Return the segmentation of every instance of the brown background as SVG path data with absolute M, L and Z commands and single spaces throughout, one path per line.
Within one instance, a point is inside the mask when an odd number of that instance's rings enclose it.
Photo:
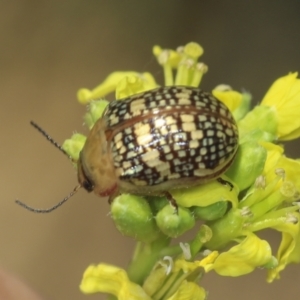
M 92 262 L 106 262 L 125 267 L 134 245 L 133 241 L 120 235 L 109 218 L 109 205 L 95 196 L 81 191 L 63 207 L 49 215 L 36 215 L 22 209 L 14 204 L 14 199 L 19 198 L 36 207 L 49 207 L 68 194 L 76 184 L 75 171 L 65 157 L 29 126 L 29 120 L 35 120 L 61 143 L 75 130 L 84 132 L 81 119 L 85 109 L 76 103 L 75 94 L 79 87 L 93 87 L 113 70 L 127 70 L 150 71 L 161 79 L 161 70 L 152 57 L 151 48 L 155 43 L 165 47 L 175 47 L 192 40 L 201 43 L 205 49 L 203 60 L 208 64 L 210 69 L 201 87 L 208 90 L 220 83 L 227 83 L 238 89 L 246 88 L 252 92 L 255 100 L 259 101 L 268 87 L 275 78 L 300 69 L 300 1 L 193 1 L 181 0 L 145 1 L 122 0 L 98 1 L 93 0 L 41 1 L 0 1 L 0 116 L 1 160 L 0 177 L 2 192 L 0 214 L 0 264 L 23 279 L 47 299 L 88 299 L 79 292 L 78 287 L 84 269 Z M 265 271 L 259 271 L 241 278 L 223 278 L 210 273 L 202 283 L 210 292 L 210 299 L 294 299 L 300 296 L 300 264 L 288 268 L 282 275 L 282 279 L 270 285 L 264 281 Z M 299 158 L 299 148 L 295 142 L 288 147 L 288 153 Z M 276 233 L 266 233 L 276 244 Z M 103 299 L 98 295 L 89 299 Z

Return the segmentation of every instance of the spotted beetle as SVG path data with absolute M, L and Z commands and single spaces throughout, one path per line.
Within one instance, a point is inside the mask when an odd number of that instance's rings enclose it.
M 91 130 L 83 148 L 77 163 L 79 185 L 65 198 L 61 202 L 49 209 L 33 209 L 17 199 L 18 204 L 34 212 L 49 212 L 61 205 L 82 187 L 89 192 L 93 191 L 98 195 L 103 197 L 108 196 L 110 202 L 120 193 L 129 193 L 143 195 L 161 195 L 174 188 L 186 188 L 205 183 L 221 176 L 230 166 L 235 156 L 238 146 L 238 129 L 235 121 L 228 108 L 211 94 L 196 88 L 183 86 L 168 86 L 154 89 L 122 99 L 113 101 L 109 103 L 101 118 L 97 121 Z M 67 154 L 59 145 L 36 124 L 32 123 L 49 140 L 64 153 Z
M 98 120 L 92 129 L 80 154 L 80 158 L 78 162 L 78 181 L 88 192 L 92 191 L 101 196 L 114 196 L 120 192 L 145 195 L 157 194 L 176 188 L 188 187 L 204 183 L 218 177 L 226 171 L 233 161 L 238 145 L 238 130 L 234 119 L 227 107 L 209 93 L 191 87 L 172 86 L 168 87 L 161 87 L 120 100 L 112 101 L 106 109 L 101 119 Z

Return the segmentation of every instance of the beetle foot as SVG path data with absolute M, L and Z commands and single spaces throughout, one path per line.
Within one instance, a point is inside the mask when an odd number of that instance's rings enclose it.
M 176 201 L 170 193 L 166 191 L 167 192 L 164 192 L 165 197 L 166 197 L 170 204 L 174 209 L 175 212 L 178 216 L 178 205 Z
M 232 191 L 233 187 L 234 187 L 232 183 L 228 181 L 223 179 L 220 177 L 218 178 L 217 179 L 217 180 L 220 184 L 225 185 L 230 187 L 230 191 Z

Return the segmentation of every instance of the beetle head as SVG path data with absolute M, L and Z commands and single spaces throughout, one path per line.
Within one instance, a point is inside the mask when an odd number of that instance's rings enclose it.
M 94 191 L 98 195 L 103 197 L 112 195 L 116 191 L 118 179 L 112 159 L 108 141 L 105 132 L 105 122 L 103 119 L 99 119 L 94 126 L 91 131 L 80 154 L 80 157 L 78 161 L 78 178 L 79 184 L 89 192 Z

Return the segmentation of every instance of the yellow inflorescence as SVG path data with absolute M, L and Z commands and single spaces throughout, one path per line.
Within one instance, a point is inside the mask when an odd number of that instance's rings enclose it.
M 228 180 L 233 186 L 232 190 L 216 182 L 187 189 L 172 190 L 171 194 L 180 206 L 176 220 L 161 213 L 169 205 L 164 197 L 143 198 L 136 203 L 137 196 L 122 195 L 120 199 L 130 199 L 122 202 L 129 204 L 120 206 L 118 202 L 113 207 L 112 214 L 118 228 L 123 233 L 146 243 L 138 242 L 138 246 L 128 271 L 112 266 L 103 264 L 89 267 L 85 273 L 80 288 L 85 293 L 103 292 L 113 294 L 119 299 L 147 299 L 164 300 L 205 299 L 207 293 L 197 283 L 202 274 L 213 270 L 221 275 L 235 277 L 250 273 L 258 267 L 268 269 L 268 282 L 280 277 L 279 273 L 289 264 L 300 261 L 299 207 L 297 201 L 300 194 L 300 161 L 286 157 L 282 146 L 277 144 L 277 140 L 284 141 L 300 137 L 300 80 L 297 73 L 291 73 L 276 80 L 259 105 L 250 111 L 249 104 L 252 96 L 248 93 L 240 93 L 225 85 L 219 86 L 212 91 L 213 95 L 228 106 L 238 123 L 240 138 L 240 144 L 236 159 L 226 175 Z M 208 69 L 206 65 L 198 60 L 204 52 L 202 47 L 196 43 L 190 43 L 176 50 L 166 49 L 154 45 L 153 52 L 164 73 L 165 85 L 184 85 L 198 87 Z M 113 72 L 97 87 L 91 90 L 85 89 L 78 90 L 78 100 L 85 105 L 115 91 L 117 99 L 155 88 L 158 84 L 150 73 L 131 72 Z M 172 247 L 169 243 L 172 237 L 180 235 L 195 225 L 196 218 L 202 218 L 203 224 L 192 241 L 184 241 L 181 247 L 177 244 Z M 274 229 L 283 236 L 276 255 L 267 240 L 260 239 L 256 232 L 267 228 Z M 77 135 L 66 143 L 63 148 L 76 160 L 85 140 L 83 136 Z M 90 129 L 101 116 L 107 104 L 95 102 L 93 108 L 85 119 Z M 130 221 L 123 218 L 120 223 L 117 216 L 125 214 L 130 217 Z M 145 222 L 139 218 L 134 217 L 147 216 Z M 161 224 L 157 227 L 156 222 L 157 215 Z M 147 232 L 147 237 L 143 237 L 143 233 Z M 147 214 L 142 210 L 147 208 Z M 194 259 L 198 255 L 200 260 Z

